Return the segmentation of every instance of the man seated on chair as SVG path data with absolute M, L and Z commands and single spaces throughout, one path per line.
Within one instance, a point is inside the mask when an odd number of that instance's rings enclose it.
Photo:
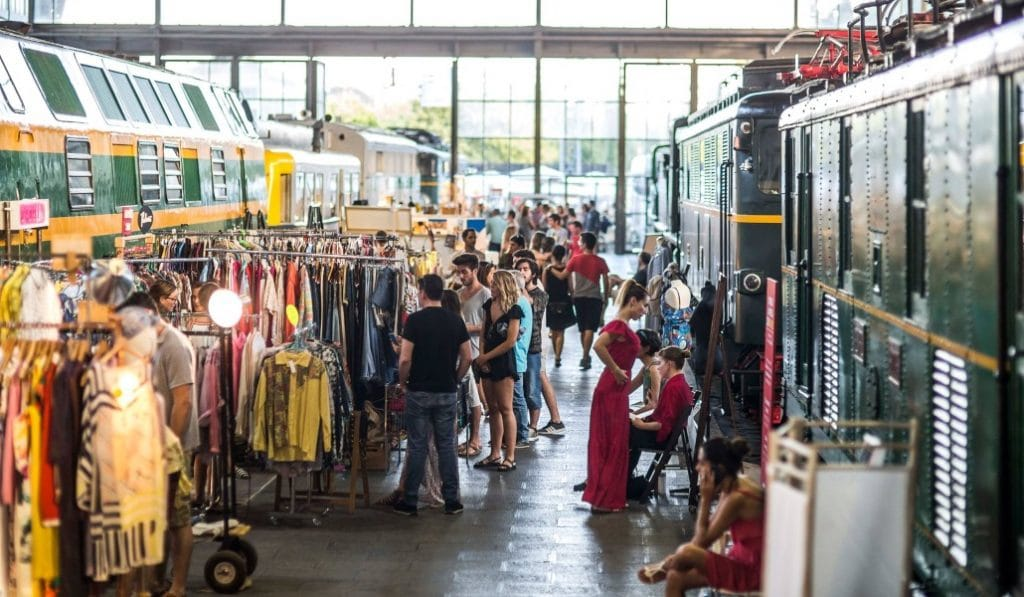
M 630 454 L 629 473 L 631 476 L 639 460 L 642 449 L 664 449 L 674 426 L 680 416 L 688 416 L 694 402 L 694 396 L 682 372 L 686 359 L 685 351 L 677 347 L 669 346 L 659 351 L 655 362 L 660 376 L 664 383 L 657 405 L 653 412 L 646 417 L 632 416 L 629 443 Z

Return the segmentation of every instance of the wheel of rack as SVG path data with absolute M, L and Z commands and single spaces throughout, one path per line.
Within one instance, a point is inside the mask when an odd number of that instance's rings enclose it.
M 223 549 L 216 552 L 207 560 L 204 571 L 204 575 L 208 586 L 218 593 L 225 594 L 235 594 L 244 586 L 247 576 L 246 570 L 247 564 L 242 556 L 233 551 Z

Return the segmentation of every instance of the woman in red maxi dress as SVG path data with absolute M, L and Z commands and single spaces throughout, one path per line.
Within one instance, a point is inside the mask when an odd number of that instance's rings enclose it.
M 605 365 L 594 392 L 591 411 L 588 450 L 588 471 L 583 500 L 591 504 L 593 513 L 617 512 L 625 508 L 629 455 L 629 399 L 631 368 L 640 350 L 640 341 L 635 332 L 628 326 L 629 321 L 638 319 L 646 313 L 648 302 L 647 291 L 639 284 L 629 279 L 622 287 L 617 300 L 618 310 L 615 319 L 603 328 L 594 345 L 594 352 Z

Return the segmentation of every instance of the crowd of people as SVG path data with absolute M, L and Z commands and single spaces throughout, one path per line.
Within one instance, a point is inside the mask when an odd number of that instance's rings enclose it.
M 591 369 L 593 353 L 604 367 L 593 392 L 590 420 L 586 480 L 575 486 L 595 515 L 625 510 L 628 486 L 643 450 L 664 449 L 679 418 L 689 416 L 695 397 L 683 373 L 690 347 L 662 346 L 661 334 L 650 329 L 633 330 L 632 323 L 647 314 L 650 301 L 647 289 L 649 255 L 641 254 L 636 273 L 628 278 L 613 276 L 598 250 L 603 218 L 592 204 L 584 204 L 579 220 L 571 209 L 544 206 L 491 213 L 482 232 L 487 236 L 487 253 L 478 249 L 478 232 L 469 228 L 462 233 L 463 249 L 453 258 L 450 282 L 431 274 L 420 279 L 420 311 L 408 317 L 400 351 L 400 382 L 406 385 L 409 453 L 400 488 L 383 501 L 400 514 L 417 515 L 421 480 L 432 502 L 450 515 L 463 511 L 458 492 L 457 457 L 477 458 L 474 469 L 507 473 L 517 470 L 516 451 L 527 448 L 541 435 L 563 435 L 566 431 L 546 369 L 548 347 L 552 348 L 555 368 L 561 367 L 566 329 L 578 325 L 583 352 L 579 368 Z M 763 512 L 759 486 L 741 475 L 742 442 L 710 441 L 699 457 L 701 499 L 696 537 L 660 562 L 643 568 L 638 575 L 646 583 L 666 581 L 667 594 L 678 594 L 681 588 L 712 585 L 724 588 L 750 588 L 759 574 Z M 456 410 L 462 392 L 469 410 L 467 442 L 456 446 Z M 709 545 L 731 527 L 737 546 L 726 557 L 706 551 Z M 631 412 L 630 395 L 643 388 L 643 404 Z M 489 448 L 485 455 L 481 429 L 485 415 L 489 423 Z M 614 315 L 607 323 L 604 316 L 615 293 Z M 549 415 L 548 424 L 538 427 L 545 405 Z M 710 505 L 718 499 L 720 505 L 711 518 Z M 426 464 L 437 469 L 433 474 L 423 472 Z

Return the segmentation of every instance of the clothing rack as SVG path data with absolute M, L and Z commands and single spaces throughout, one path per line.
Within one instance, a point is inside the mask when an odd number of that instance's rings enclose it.
M 170 263 L 203 263 L 211 261 L 215 258 L 211 257 L 190 257 L 188 258 L 145 258 L 123 259 L 124 262 L 130 264 L 147 264 Z
M 406 258 L 371 256 L 355 255 L 328 253 L 311 253 L 295 251 L 255 250 L 224 248 L 206 248 L 205 253 L 263 256 L 297 257 L 323 259 L 356 260 L 396 263 L 404 262 Z
M 171 228 L 173 229 L 161 229 L 153 231 L 156 236 L 167 237 L 198 237 L 209 238 L 246 236 L 253 237 L 280 237 L 284 238 L 295 237 L 318 237 L 341 240 L 364 239 L 395 241 L 401 240 L 398 236 L 389 234 L 385 237 L 377 237 L 373 234 L 346 234 L 322 230 L 288 230 L 266 229 L 254 229 L 250 230 L 232 229 L 220 231 L 193 231 Z

